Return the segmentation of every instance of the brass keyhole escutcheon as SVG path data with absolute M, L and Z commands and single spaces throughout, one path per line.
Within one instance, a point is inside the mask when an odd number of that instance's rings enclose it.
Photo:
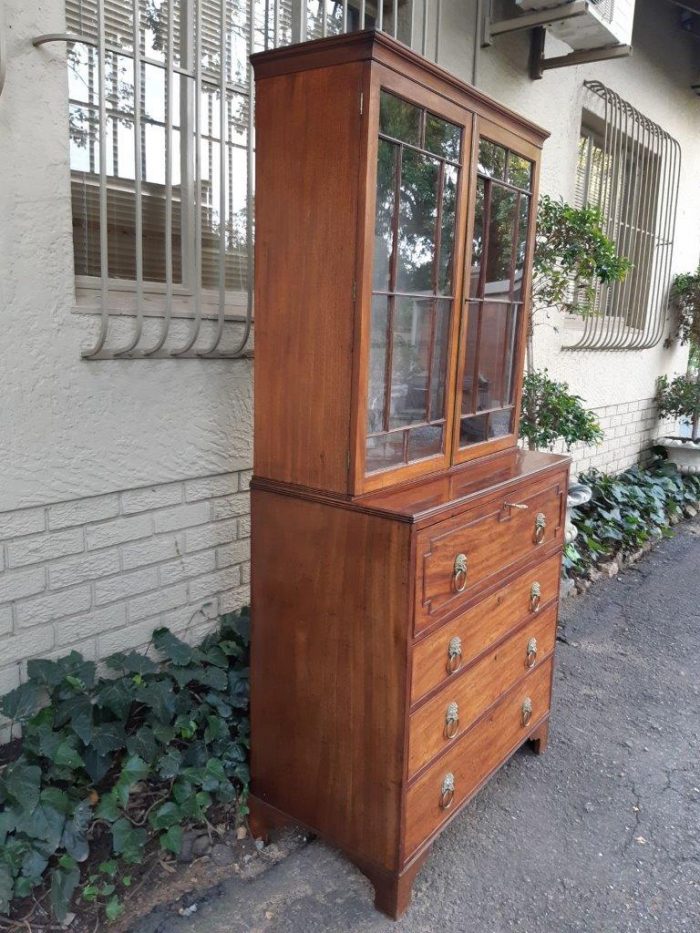
M 448 674 L 454 673 L 461 668 L 462 660 L 462 644 L 461 639 L 457 636 L 453 636 L 449 642 L 447 651 L 448 657 L 446 667 Z
M 521 722 L 523 727 L 527 725 L 531 719 L 533 708 L 532 702 L 531 698 L 527 697 L 522 703 L 521 712 Z
M 459 713 L 458 704 L 455 702 L 451 702 L 446 709 L 444 734 L 446 739 L 452 739 L 457 733 L 459 726 Z
M 544 539 L 547 520 L 544 513 L 541 512 L 536 514 L 533 538 L 535 544 L 541 544 Z
M 526 654 L 526 666 L 530 668 L 534 667 L 536 663 L 538 647 L 536 638 L 533 637 L 528 640 Z
M 441 787 L 439 806 L 443 809 L 448 809 L 453 802 L 455 790 L 455 781 L 454 774 L 450 773 L 447 773 L 444 778 Z
M 453 585 L 456 593 L 460 593 L 464 591 L 467 581 L 467 574 L 468 560 L 466 554 L 461 553 L 456 556 L 454 563 L 453 576 Z
M 535 613 L 539 611 L 541 599 L 541 587 L 539 582 L 533 582 L 530 593 L 530 608 L 531 612 Z

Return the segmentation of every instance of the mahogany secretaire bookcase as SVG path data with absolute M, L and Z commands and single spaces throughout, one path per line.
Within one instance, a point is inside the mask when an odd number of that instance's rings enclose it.
M 529 738 L 540 752 L 547 740 L 568 460 L 516 448 L 540 150 L 546 133 L 380 32 L 360 32 L 256 54 L 255 454 L 252 493 L 252 823 L 257 834 L 285 821 L 301 823 L 344 851 L 374 882 L 377 907 L 397 917 L 409 903 L 412 882 L 436 835 L 496 770 Z

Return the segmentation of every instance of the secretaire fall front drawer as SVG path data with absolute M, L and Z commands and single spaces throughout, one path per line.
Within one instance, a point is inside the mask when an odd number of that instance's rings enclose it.
M 474 597 L 480 588 L 493 582 L 509 568 L 534 556 L 537 552 L 562 543 L 565 484 L 563 480 L 546 486 L 530 486 L 523 490 L 515 489 L 503 498 L 490 500 L 480 507 L 474 507 L 462 514 L 419 531 L 417 535 L 417 550 L 415 616 L 414 630 L 418 632 Z

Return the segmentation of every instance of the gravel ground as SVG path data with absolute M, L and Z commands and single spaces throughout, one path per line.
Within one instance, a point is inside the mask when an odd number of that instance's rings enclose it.
M 373 910 L 371 885 L 347 861 L 318 841 L 299 849 L 254 881 L 231 880 L 201 894 L 196 911 L 185 918 L 163 909 L 133 928 L 134 933 L 204 933 L 392 931 L 396 933 L 506 933 L 574 933 L 699 933 L 700 921 L 700 522 L 679 527 L 678 534 L 617 578 L 599 583 L 586 596 L 565 601 L 561 614 L 564 640 L 558 644 L 554 703 L 549 750 L 541 758 L 522 748 L 439 838 L 415 884 L 413 904 L 403 919 L 394 924 Z

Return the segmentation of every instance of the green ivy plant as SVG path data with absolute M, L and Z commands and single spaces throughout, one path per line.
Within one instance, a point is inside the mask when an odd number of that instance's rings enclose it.
M 581 398 L 571 393 L 567 383 L 555 381 L 549 377 L 548 369 L 528 372 L 524 378 L 520 428 L 520 436 L 526 440 L 529 449 L 553 449 L 558 441 L 562 441 L 568 451 L 574 443 L 599 444 L 604 435 L 598 420 L 594 413 L 586 409 Z
M 693 440 L 698 440 L 700 436 L 700 377 L 680 375 L 669 381 L 667 376 L 660 377 L 657 381 L 657 403 L 659 415 L 663 417 L 671 417 L 684 418 L 691 422 Z
M 647 542 L 668 534 L 672 519 L 681 517 L 688 508 L 697 509 L 700 498 L 700 476 L 679 474 L 674 466 L 663 460 L 658 460 L 646 469 L 636 466 L 618 475 L 606 474 L 594 470 L 580 475 L 579 480 L 591 488 L 593 496 L 589 502 L 572 511 L 572 520 L 579 533 L 574 542 L 566 546 L 564 554 L 564 570 L 571 576 L 586 576 L 599 563 L 610 559 L 620 552 L 627 553 L 637 551 Z
M 56 921 L 62 922 L 79 887 L 83 900 L 103 905 L 106 920 L 115 920 L 122 911 L 121 897 L 131 881 L 127 866 L 141 862 L 150 839 L 157 839 L 162 850 L 179 853 L 186 825 L 204 822 L 214 804 L 237 805 L 238 815 L 244 815 L 248 781 L 248 664 L 249 618 L 247 610 L 221 617 L 217 630 L 194 648 L 163 627 L 153 633 L 152 645 L 161 660 L 135 652 L 114 654 L 105 661 L 112 676 L 97 677 L 95 664 L 74 651 L 60 660 L 29 660 L 27 681 L 0 699 L 0 713 L 23 728 L 20 755 L 0 770 L 0 914 L 8 914 L 14 899 L 27 897 L 38 885 L 50 884 L 50 901 Z M 81 870 L 96 843 L 102 851 L 107 840 L 111 855 L 83 878 Z

